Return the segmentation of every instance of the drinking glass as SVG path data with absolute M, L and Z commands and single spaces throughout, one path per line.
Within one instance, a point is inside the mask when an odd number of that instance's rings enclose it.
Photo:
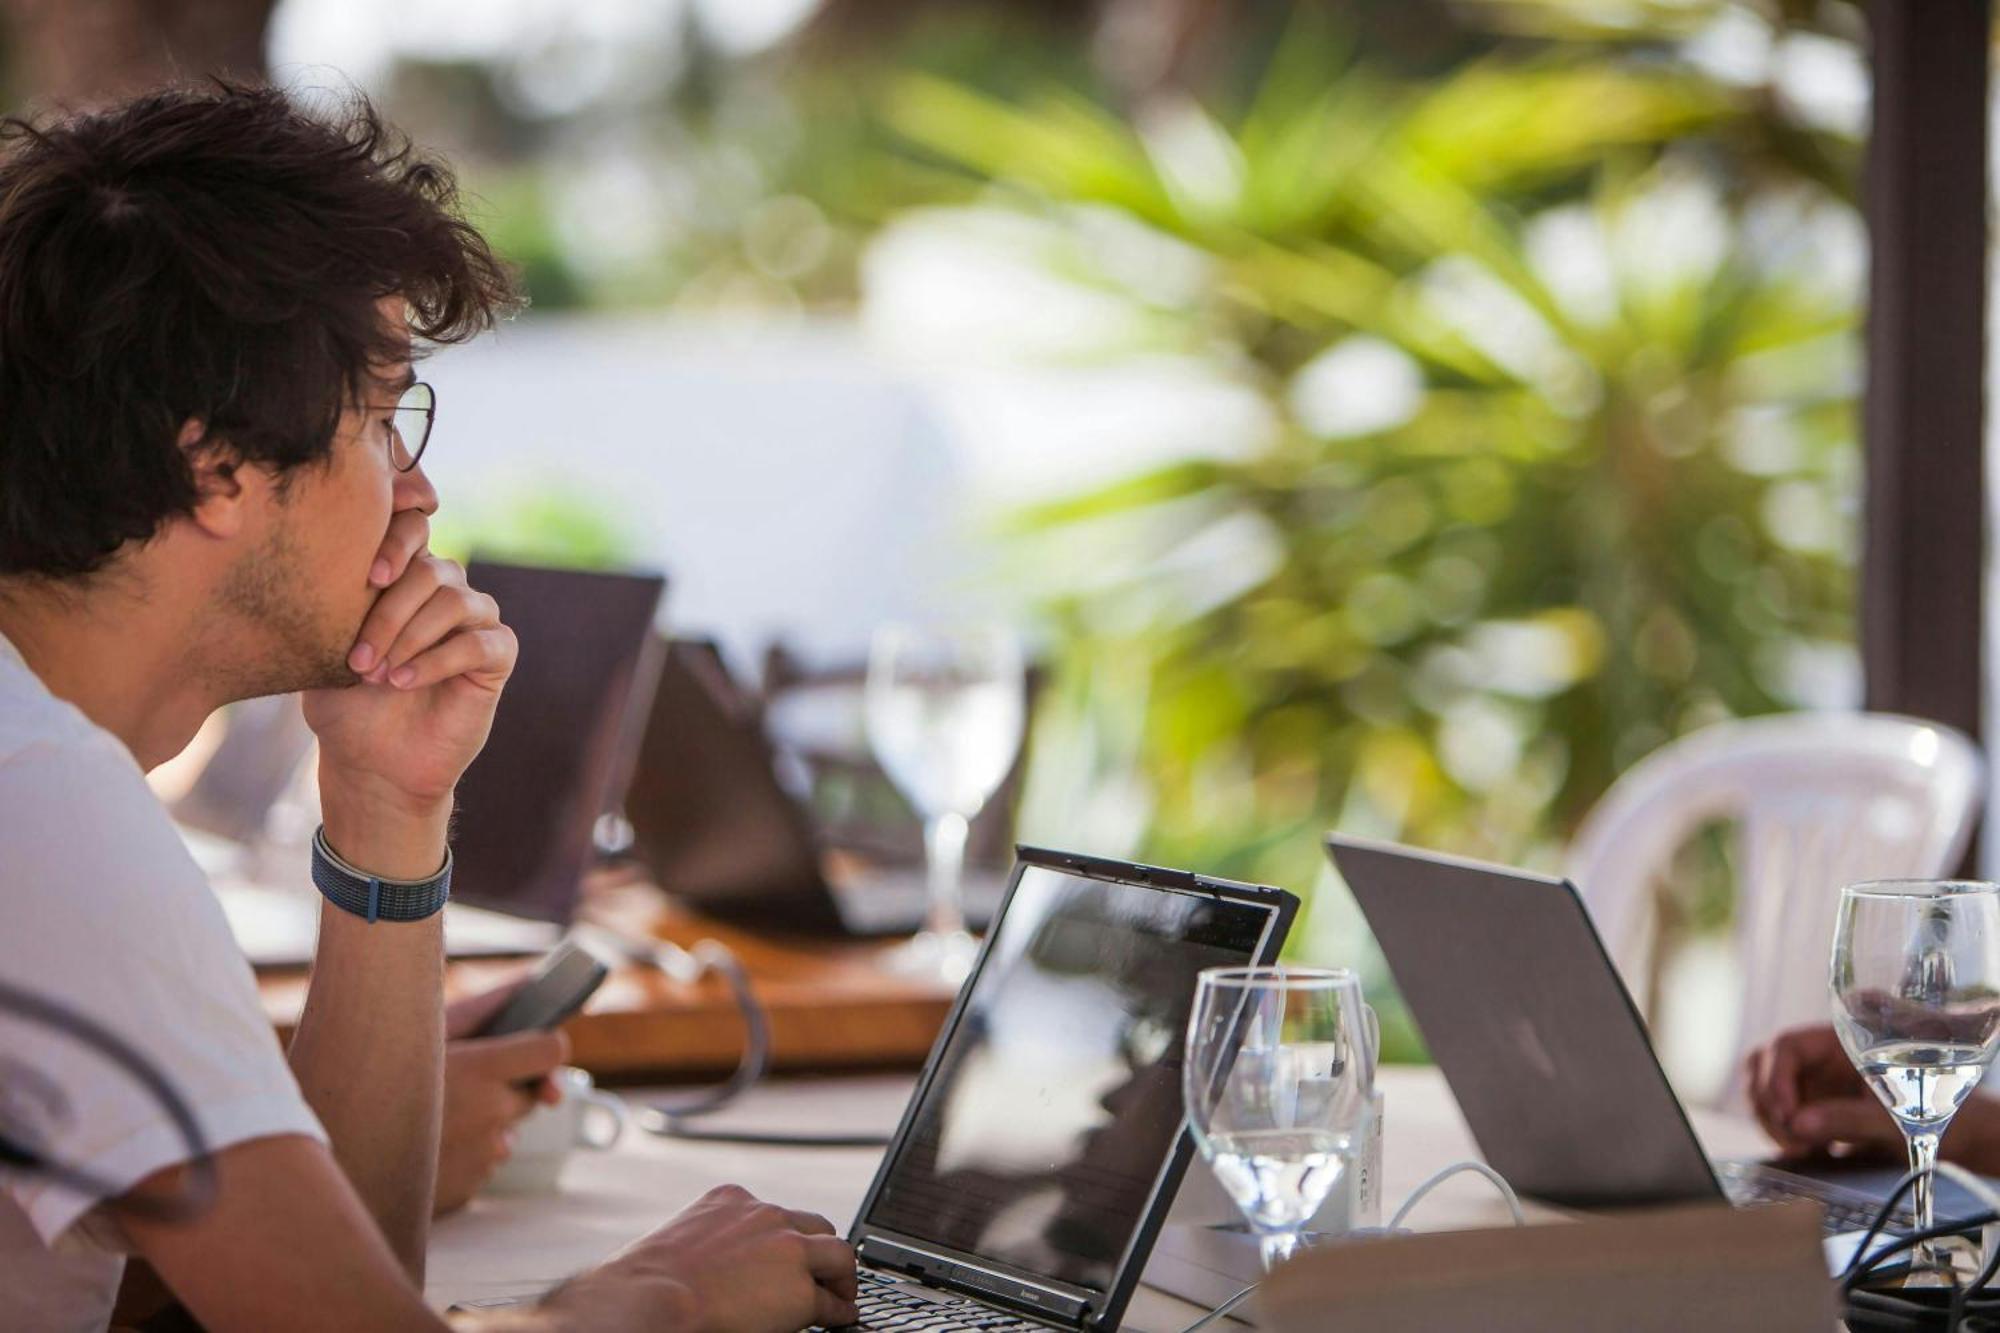
M 970 824 L 1005 778 L 1019 752 L 1025 724 L 1025 671 L 1020 644 L 1007 629 L 992 624 L 939 629 L 890 624 L 877 632 L 871 650 L 865 693 L 865 724 L 871 747 L 887 775 L 924 822 L 929 904 L 924 928 L 898 960 L 906 970 L 929 972 L 954 983 L 965 979 L 975 950 L 961 907 L 963 863 Z
M 1903 1129 L 1913 1171 L 1934 1168 L 1941 1136 L 2000 1048 L 2000 884 L 1958 881 L 1893 880 L 1858 883 L 1842 890 L 1832 949 L 1830 984 L 1834 1021 L 1841 1043 L 1863 1078 Z M 1934 1226 L 1933 1180 L 1927 1175 L 1913 1187 L 1913 1210 L 1919 1231 Z M 1940 1246 L 1926 1245 L 1916 1256 L 1920 1266 L 1949 1266 L 1949 1256 Z
M 1296 1251 L 1300 1231 L 1333 1191 L 1365 1127 L 1375 1071 L 1369 1017 L 1357 976 L 1352 971 L 1278 967 L 1210 968 L 1200 974 L 1188 1031 L 1183 1078 L 1187 1119 L 1201 1152 L 1258 1237 L 1266 1271 Z

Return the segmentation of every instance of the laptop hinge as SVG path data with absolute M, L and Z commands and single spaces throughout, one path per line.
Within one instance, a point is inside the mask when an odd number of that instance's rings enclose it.
M 901 1272 L 929 1283 L 972 1294 L 1007 1307 L 1074 1327 L 1084 1327 L 1093 1312 L 1090 1302 L 1023 1279 L 956 1262 L 938 1254 L 896 1244 L 871 1236 L 860 1242 L 859 1257 L 869 1264 Z

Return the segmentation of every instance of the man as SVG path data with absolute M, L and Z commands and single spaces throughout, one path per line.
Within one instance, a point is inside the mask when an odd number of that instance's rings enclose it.
M 126 1248 L 143 1256 L 208 1330 L 440 1329 L 420 1295 L 441 1117 L 441 906 L 453 785 L 482 744 L 516 652 L 496 606 L 426 548 L 436 498 L 418 463 L 430 425 L 412 375 L 413 344 L 470 338 L 509 297 L 503 270 L 456 209 L 451 175 L 385 131 L 364 103 L 322 122 L 270 91 L 220 88 L 160 94 L 64 123 L 0 128 L 0 982 L 77 1012 L 133 1049 L 190 1105 L 213 1153 L 215 1193 L 188 1217 L 168 1218 L 138 1204 L 189 1197 L 191 1147 L 156 1093 L 59 1028 L 0 1011 L 0 1138 L 102 1183 L 104 1198 L 43 1172 L 0 1172 L 0 1328 L 104 1328 Z M 319 742 L 323 824 L 312 871 L 327 901 L 309 997 L 291 1051 L 281 1054 L 216 903 L 142 779 L 225 701 L 297 689 Z M 719 1190 L 602 1267 L 580 1275 L 535 1306 L 461 1327 L 778 1331 L 853 1319 L 854 1258 L 825 1221 Z
M 1814 1025 L 1790 1030 L 1747 1056 L 1744 1074 L 1752 1107 L 1762 1127 L 1785 1155 L 1822 1155 L 1837 1144 L 1858 1151 L 1902 1157 L 1905 1138 L 1886 1108 L 1862 1080 L 1831 1025 Z M 2000 1176 L 2000 1097 L 1975 1090 L 1958 1110 L 1940 1144 L 1940 1156 L 1981 1174 Z

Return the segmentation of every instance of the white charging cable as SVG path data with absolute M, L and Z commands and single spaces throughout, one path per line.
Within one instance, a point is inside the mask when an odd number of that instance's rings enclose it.
M 1437 1187 L 1458 1174 L 1470 1172 L 1483 1176 L 1493 1184 L 1507 1205 L 1514 1227 L 1524 1226 L 1526 1222 L 1516 1192 L 1502 1176 L 1484 1163 L 1465 1159 L 1445 1167 L 1426 1179 L 1409 1194 L 1393 1215 L 1387 1227 L 1379 1230 L 1370 1228 L 1357 1230 L 1356 1236 L 1392 1236 L 1407 1233 L 1401 1225 L 1414 1208 Z M 1231 1312 L 1258 1289 L 1259 1284 L 1254 1283 L 1242 1289 L 1186 1327 L 1179 1333 L 1199 1333 Z
M 1437 1187 L 1456 1175 L 1471 1172 L 1484 1176 L 1496 1187 L 1507 1205 L 1514 1225 L 1518 1227 L 1526 1223 L 1515 1191 L 1501 1175 L 1482 1162 L 1467 1160 L 1452 1164 L 1435 1173 L 1416 1188 L 1405 1200 L 1392 1217 L 1386 1229 L 1390 1235 L 1402 1230 L 1402 1223 L 1415 1206 Z

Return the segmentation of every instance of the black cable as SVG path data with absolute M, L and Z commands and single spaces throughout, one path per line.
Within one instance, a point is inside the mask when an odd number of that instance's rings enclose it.
M 1861 1288 L 1861 1284 L 1886 1261 L 1931 1241 L 1959 1235 L 1970 1228 L 1982 1228 L 2000 1223 L 2000 1212 L 1988 1210 L 1895 1239 L 1871 1252 L 1868 1248 L 1880 1236 L 1897 1207 L 1926 1172 L 1911 1172 L 1903 1178 L 1878 1210 L 1841 1277 L 1840 1290 L 1850 1327 L 1860 1331 L 1916 1330 L 1920 1333 L 1964 1333 L 1972 1329 L 1992 1328 L 2000 1314 L 2000 1293 L 1990 1286 L 2000 1267 L 2000 1246 L 1968 1285 L 1960 1285 L 1954 1271 L 1951 1289 L 1909 1289 L 1896 1293 Z
M 131 1075 L 164 1109 L 187 1147 L 191 1177 L 178 1198 L 157 1198 L 137 1193 L 86 1170 L 50 1158 L 14 1140 L 0 1137 L 0 1169 L 40 1175 L 125 1213 L 152 1221 L 184 1222 L 211 1203 L 217 1191 L 216 1168 L 197 1121 L 187 1103 L 154 1064 L 122 1038 L 89 1016 L 0 980 L 0 1009 L 55 1031 L 84 1041 Z
M 2000 1245 L 1996 1245 L 1992 1256 L 1987 1259 L 1972 1282 L 1967 1286 L 1955 1291 L 1949 1314 L 1948 1328 L 1957 1328 L 1966 1316 L 1968 1306 L 1977 1292 L 1985 1289 L 2000 1269 Z
M 706 970 L 723 976 L 745 1029 L 744 1046 L 736 1068 L 725 1081 L 676 1103 L 655 1105 L 641 1111 L 637 1119 L 642 1128 L 657 1135 L 689 1141 L 745 1145 L 826 1148 L 881 1148 L 890 1143 L 887 1135 L 779 1131 L 719 1130 L 688 1123 L 729 1107 L 763 1081 L 769 1070 L 772 1044 L 769 1014 L 753 989 L 747 971 L 733 952 L 715 941 L 704 941 L 694 952 Z
M 1863 1267 L 1850 1271 L 1842 1280 L 1843 1291 L 1853 1291 L 1882 1262 L 1931 1241 L 1959 1236 L 1967 1229 L 2000 1223 L 2000 1212 L 1988 1210 L 1901 1237 L 1868 1256 Z M 1990 1299 L 2000 1301 L 2000 1292 L 1996 1292 Z
M 1878 1265 L 1881 1256 L 1868 1256 L 1867 1247 L 1880 1237 L 1890 1218 L 1905 1197 L 1915 1189 L 1916 1185 L 1925 1173 L 1912 1170 L 1903 1176 L 1896 1186 L 1883 1201 L 1841 1275 L 1845 1287 L 1856 1274 Z

